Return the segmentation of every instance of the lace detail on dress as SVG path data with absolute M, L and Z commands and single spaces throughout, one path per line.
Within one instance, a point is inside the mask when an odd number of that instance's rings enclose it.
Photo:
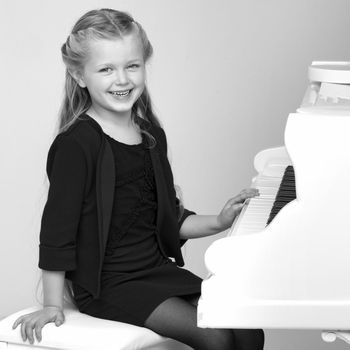
M 122 228 L 112 226 L 106 250 L 106 255 L 112 255 L 114 250 L 123 236 L 129 231 L 130 227 L 134 224 L 141 214 L 142 210 L 144 210 L 146 204 L 147 210 L 152 209 L 153 214 L 151 218 L 151 222 L 155 223 L 155 220 L 157 208 L 156 187 L 153 168 L 150 156 L 148 151 L 146 150 L 144 160 L 144 170 L 141 172 L 130 172 L 130 174 L 124 177 L 115 185 L 118 187 L 141 178 L 143 177 L 143 185 L 140 193 L 140 197 L 136 205 L 126 220 Z
M 142 170 L 131 171 L 122 176 L 124 177 L 120 179 L 117 179 L 115 185 L 116 187 L 120 187 L 124 185 L 137 180 L 145 176 L 145 171 L 144 169 L 140 169 Z
M 152 192 L 156 193 L 155 192 L 156 188 L 155 183 L 154 173 L 152 164 L 150 156 L 148 152 L 147 153 L 146 151 L 147 155 L 145 158 L 145 186 L 144 190 Z

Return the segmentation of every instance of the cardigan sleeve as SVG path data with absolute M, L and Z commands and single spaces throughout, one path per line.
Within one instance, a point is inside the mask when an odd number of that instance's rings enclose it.
M 180 202 L 179 198 L 176 197 L 176 208 L 178 217 L 180 217 L 178 221 L 179 232 L 183 223 L 189 215 L 195 215 L 197 214 L 193 211 L 183 208 L 183 212 L 181 216 L 180 216 L 180 215 L 181 209 L 180 208 Z M 187 239 L 180 239 L 180 246 L 182 246 L 186 243 Z
M 179 232 L 183 223 L 188 216 L 193 215 L 198 215 L 194 211 L 184 208 L 181 210 L 179 197 L 178 199 L 175 194 L 176 205 L 176 209 L 178 220 L 178 226 Z M 166 135 L 163 129 L 161 127 L 160 129 L 162 136 L 162 142 L 166 153 L 167 155 L 167 142 Z M 187 239 L 180 239 L 180 246 L 182 246 L 186 243 Z M 175 188 L 174 191 L 176 193 Z M 181 213 L 182 210 L 182 215 Z
M 76 269 L 76 238 L 84 196 L 85 181 L 87 174 L 87 169 L 86 162 L 83 151 L 78 143 L 72 136 L 59 134 L 53 142 L 48 153 L 46 169 L 48 178 L 50 183 L 47 200 L 43 212 L 41 222 L 39 252 L 39 268 L 47 270 L 60 271 L 72 270 Z

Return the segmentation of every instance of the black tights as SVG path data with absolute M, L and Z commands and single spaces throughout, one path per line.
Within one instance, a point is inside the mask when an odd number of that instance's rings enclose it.
M 264 332 L 260 329 L 221 329 L 201 328 L 197 327 L 197 306 L 199 295 L 192 295 L 194 296 L 171 297 L 160 304 L 151 314 L 146 320 L 144 326 L 163 336 L 172 338 L 190 346 L 196 350 L 262 350 L 264 345 Z

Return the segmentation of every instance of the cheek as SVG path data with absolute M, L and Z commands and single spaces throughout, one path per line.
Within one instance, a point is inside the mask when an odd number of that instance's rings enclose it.
M 134 82 L 138 85 L 140 86 L 144 86 L 145 85 L 146 77 L 146 73 L 145 69 L 141 68 L 133 77 Z
M 98 91 L 105 89 L 109 82 L 105 81 L 101 79 L 91 79 L 88 83 L 90 87 L 90 89 Z
M 141 74 L 136 77 L 135 76 L 134 83 L 137 87 L 139 91 L 140 96 L 145 87 L 145 75 L 143 74 Z
M 144 87 L 145 85 L 145 74 L 139 74 L 135 79 L 136 84 L 141 87 Z
M 144 90 L 145 86 L 144 84 L 139 86 L 138 86 L 137 90 L 134 92 L 136 92 L 135 96 L 135 100 L 137 100 L 142 94 Z

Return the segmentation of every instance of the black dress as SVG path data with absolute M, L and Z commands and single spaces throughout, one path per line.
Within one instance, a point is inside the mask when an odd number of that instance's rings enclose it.
M 101 275 L 101 292 L 99 298 L 95 299 L 85 290 L 77 284 L 73 283 L 74 298 L 80 311 L 95 317 L 112 320 L 143 326 L 146 319 L 159 304 L 170 297 L 200 293 L 202 279 L 184 268 L 179 267 L 169 258 L 163 255 L 159 248 L 155 232 L 157 207 L 155 182 L 151 160 L 144 136 L 141 144 L 131 145 L 122 143 L 105 134 L 111 144 L 115 159 L 116 173 L 115 196 L 111 223 Z

